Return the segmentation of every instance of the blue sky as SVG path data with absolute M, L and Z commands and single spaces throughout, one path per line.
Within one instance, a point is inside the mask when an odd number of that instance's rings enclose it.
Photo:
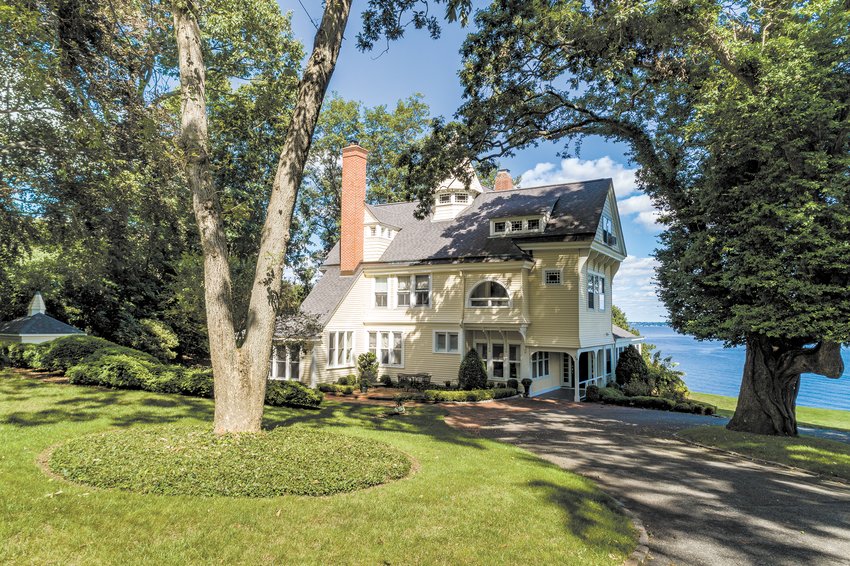
M 634 182 L 634 167 L 624 156 L 625 146 L 598 138 L 587 138 L 582 144 L 580 155 L 564 159 L 558 158 L 559 145 L 543 144 L 503 160 L 501 165 L 509 169 L 513 175 L 523 175 L 522 185 L 529 186 L 547 183 L 613 177 L 618 198 L 624 235 L 629 254 L 614 282 L 614 302 L 625 310 L 632 321 L 656 321 L 665 319 L 665 311 L 656 298 L 652 281 L 655 262 L 650 256 L 657 245 L 658 228 L 654 221 L 655 213 L 648 198 L 637 191 Z M 329 89 L 345 98 L 358 100 L 370 106 L 385 104 L 390 106 L 414 93 L 421 93 L 434 114 L 450 118 L 462 101 L 462 90 L 457 74 L 461 61 L 458 51 L 467 32 L 458 25 L 444 25 L 441 39 L 432 41 L 425 31 L 410 30 L 404 39 L 394 43 L 384 52 L 359 53 L 355 45 L 355 36 L 360 27 L 360 13 L 367 4 L 361 0 L 355 2 L 348 30 Z M 292 11 L 293 31 L 309 51 L 316 30 L 308 14 L 318 23 L 322 14 L 322 2 L 315 0 L 302 0 L 303 6 L 296 0 L 278 1 L 283 11 Z

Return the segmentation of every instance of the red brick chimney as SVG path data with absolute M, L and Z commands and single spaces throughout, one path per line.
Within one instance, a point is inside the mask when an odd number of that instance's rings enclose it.
M 342 179 L 341 212 L 340 269 L 343 275 L 352 275 L 363 259 L 364 232 L 363 222 L 365 209 L 367 150 L 359 146 L 356 141 L 352 141 L 349 145 L 342 150 Z
M 495 177 L 494 188 L 495 191 L 504 191 L 514 189 L 513 180 L 508 169 L 500 169 Z

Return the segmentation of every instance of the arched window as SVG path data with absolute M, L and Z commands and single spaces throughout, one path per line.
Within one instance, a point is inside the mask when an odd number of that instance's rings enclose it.
M 470 306 L 475 307 L 505 307 L 509 305 L 509 296 L 507 290 L 500 283 L 493 281 L 485 281 L 480 283 L 475 287 L 470 295 Z

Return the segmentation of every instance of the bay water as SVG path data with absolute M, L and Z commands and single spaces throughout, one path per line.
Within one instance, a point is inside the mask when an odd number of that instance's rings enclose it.
M 672 356 L 673 361 L 678 363 L 678 370 L 685 372 L 684 380 L 691 391 L 738 397 L 745 357 L 745 347 L 724 348 L 722 342 L 710 341 L 698 341 L 689 336 L 676 333 L 669 325 L 656 323 L 634 323 L 635 328 L 645 337 L 647 343 L 655 344 L 664 356 Z M 798 405 L 832 409 L 850 410 L 850 350 L 842 348 L 845 370 L 844 375 L 838 380 L 812 374 L 803 374 L 801 388 L 798 398 Z

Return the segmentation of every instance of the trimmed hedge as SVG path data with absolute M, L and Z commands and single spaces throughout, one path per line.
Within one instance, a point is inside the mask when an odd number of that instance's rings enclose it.
M 678 402 L 674 400 L 660 397 L 644 396 L 627 396 L 617 389 L 612 387 L 604 387 L 598 389 L 599 399 L 602 403 L 623 406 L 670 411 L 685 412 L 697 414 L 712 415 L 716 414 L 716 407 L 710 404 L 694 401 Z
M 319 391 L 309 388 L 301 383 L 294 381 L 269 381 L 267 385 L 265 403 L 273 406 L 288 405 L 292 405 L 304 407 L 319 407 L 323 400 L 324 395 Z
M 63 371 L 71 384 L 102 386 L 117 389 L 138 389 L 159 393 L 165 393 L 207 398 L 214 398 L 214 380 L 211 368 L 201 367 L 191 368 L 163 363 L 150 354 L 115 344 L 104 339 L 88 336 L 71 336 L 36 345 L 32 344 L 0 343 L 0 359 L 5 359 L 14 367 Z M 270 382 L 267 386 L 266 403 L 272 405 L 289 404 L 299 406 L 318 407 L 324 398 L 321 393 L 296 382 Z
M 109 347 L 112 343 L 102 338 L 80 335 L 82 336 L 69 336 L 56 339 L 49 342 L 49 346 L 40 361 L 45 368 L 54 371 L 65 371 L 99 350 Z
M 517 395 L 517 390 L 512 388 L 505 387 L 496 389 L 480 389 L 467 391 L 427 390 L 422 393 L 422 396 L 425 401 L 434 403 L 449 402 L 472 402 L 512 397 Z

